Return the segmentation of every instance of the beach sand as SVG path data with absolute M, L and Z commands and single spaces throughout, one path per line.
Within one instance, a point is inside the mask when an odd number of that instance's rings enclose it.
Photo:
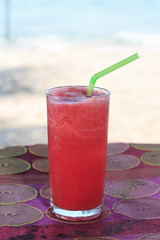
M 159 92 L 160 86 L 160 69 L 159 65 L 160 59 L 160 51 L 146 47 L 136 46 L 126 46 L 110 45 L 103 43 L 77 43 L 70 45 L 66 45 L 62 48 L 56 51 L 50 51 L 33 47 L 8 47 L 0 49 L 0 143 L 0 147 L 11 145 L 28 145 L 38 143 L 47 143 L 47 133 L 46 104 L 45 91 L 49 88 L 57 86 L 70 85 L 88 85 L 90 79 L 93 74 L 137 52 L 138 52 L 141 58 L 121 68 L 98 80 L 96 86 L 107 88 L 111 91 L 110 106 L 109 129 L 109 142 L 128 142 L 151 143 L 160 143 L 159 133 L 160 125 L 160 96 Z

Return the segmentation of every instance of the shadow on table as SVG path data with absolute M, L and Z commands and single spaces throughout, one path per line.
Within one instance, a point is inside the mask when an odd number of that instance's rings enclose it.
M 9 128 L 1 130 L 0 131 L 0 147 L 10 146 L 21 145 L 29 145 L 39 143 L 47 143 L 47 127 L 45 126 L 32 126 L 30 127 L 23 127 Z

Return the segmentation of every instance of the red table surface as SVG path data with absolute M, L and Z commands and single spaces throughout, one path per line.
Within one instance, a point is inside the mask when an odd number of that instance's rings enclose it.
M 121 240 L 156 239 L 160 239 L 160 161 L 154 165 L 154 159 L 156 154 L 160 154 L 160 144 L 158 148 L 153 150 L 149 149 L 137 149 L 133 144 L 128 144 L 129 148 L 123 152 L 115 154 L 113 156 L 118 156 L 122 154 L 126 155 L 135 156 L 140 160 L 136 167 L 126 170 L 106 170 L 106 185 L 109 184 L 116 186 L 116 191 L 109 190 L 113 193 L 104 193 L 104 208 L 101 216 L 97 219 L 86 222 L 73 222 L 60 221 L 53 215 L 49 211 L 49 200 L 42 195 L 42 189 L 49 186 L 49 174 L 35 169 L 32 164 L 38 159 L 43 160 L 43 157 L 38 157 L 32 154 L 28 151 L 24 154 L 15 158 L 24 160 L 31 164 L 31 168 L 23 173 L 15 174 L 6 174 L 0 175 L 0 188 L 3 185 L 7 186 L 10 184 L 14 187 L 16 192 L 16 186 L 31 187 L 35 196 L 25 199 L 30 188 L 27 188 L 26 195 L 22 201 L 10 203 L 7 204 L 0 201 L 0 236 L 0 240 L 8 239 L 12 240 L 23 239 L 45 239 L 50 240 L 55 239 L 59 240 L 60 239 L 85 239 L 116 239 Z M 151 164 L 146 163 L 142 161 L 142 155 L 147 152 L 152 153 L 153 160 Z M 11 216 L 13 205 L 18 209 L 19 205 L 23 209 Z M 28 213 L 33 210 L 37 212 L 37 219 L 32 220 L 32 214 Z M 6 195 L 10 193 L 6 188 L 4 192 L 0 192 L 0 200 L 2 196 Z M 22 221 L 17 223 L 18 219 L 22 217 Z M 123 196 L 124 193 L 132 195 Z M 135 205 L 134 203 L 139 204 L 140 201 L 142 205 Z M 108 191 L 107 185 L 105 189 Z M 9 219 L 10 224 L 7 223 Z

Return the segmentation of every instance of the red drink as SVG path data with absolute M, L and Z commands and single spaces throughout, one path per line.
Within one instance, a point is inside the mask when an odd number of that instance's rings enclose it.
M 90 219 L 97 216 L 101 213 L 101 209 L 105 179 L 107 144 L 108 122 L 109 98 L 110 92 L 104 89 L 99 88 L 95 88 L 92 97 L 86 97 L 87 87 L 59 87 L 47 91 L 48 133 L 49 157 L 51 200 L 51 204 L 53 207 L 53 211 L 57 216 L 71 220 L 84 219 Z

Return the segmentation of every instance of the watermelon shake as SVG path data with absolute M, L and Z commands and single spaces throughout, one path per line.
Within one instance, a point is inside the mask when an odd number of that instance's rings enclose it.
M 91 97 L 86 97 L 87 87 L 81 86 L 69 86 L 50 89 L 46 92 L 47 98 L 48 134 L 49 160 L 50 189 L 51 199 L 51 205 L 53 212 L 57 217 L 69 220 L 88 220 L 100 216 L 103 199 L 103 195 L 105 179 L 107 148 L 108 122 L 109 108 L 109 91 L 101 88 L 94 88 L 94 90 Z

